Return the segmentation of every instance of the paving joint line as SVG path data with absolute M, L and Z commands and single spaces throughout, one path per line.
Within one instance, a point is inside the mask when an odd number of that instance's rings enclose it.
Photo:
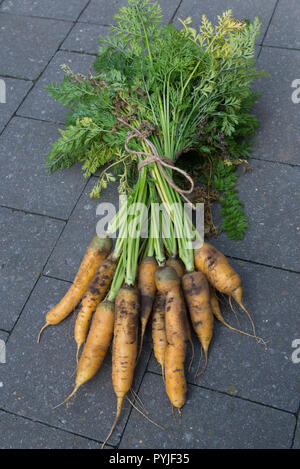
M 294 445 L 297 431 L 299 425 L 299 430 L 300 428 L 300 416 L 299 418 L 300 410 L 300 403 L 298 409 L 298 410 L 296 414 L 296 424 L 294 430 L 292 441 L 291 448 L 292 449 Z
M 56 125 L 65 125 L 65 122 L 51 120 L 39 118 L 28 116 L 20 114 L 16 114 L 15 118 L 16 117 L 24 119 L 34 120 L 35 121 L 48 123 Z
M 53 17 L 42 16 L 29 14 L 27 13 L 19 14 L 14 12 L 14 13 L 3 10 L 2 11 L 1 9 L 0 14 L 4 15 L 15 16 L 21 18 L 25 17 L 26 18 L 35 18 L 48 21 L 48 20 L 65 22 L 66 23 L 72 23 L 77 20 L 65 19 Z M 1 2 L 0 5 L 1 7 Z
M 78 20 L 77 23 L 78 24 L 85 24 L 101 26 L 110 28 L 111 24 L 97 23 L 98 22 Z
M 26 214 L 37 216 L 39 216 L 51 219 L 58 221 L 61 221 L 66 223 L 68 220 L 68 218 L 63 218 L 57 217 L 50 215 L 37 212 L 34 212 L 29 210 L 18 208 L 13 207 L 0 204 L 0 208 L 4 208 L 15 212 L 20 212 Z
M 217 393 L 228 396 L 229 397 L 238 399 L 242 401 L 248 402 L 265 407 L 281 412 L 288 413 L 286 414 L 292 415 L 296 418 L 297 418 L 297 414 L 295 412 L 284 409 L 267 404 L 237 395 L 230 394 L 225 391 L 223 391 L 205 386 L 197 384 L 188 380 L 187 379 L 188 384 L 202 389 Z M 148 370 L 148 373 L 154 374 L 158 376 L 162 376 L 159 372 L 151 371 L 153 370 Z
M 88 51 L 83 51 L 68 49 L 60 48 L 59 50 L 61 51 L 73 53 L 84 55 L 88 55 L 92 56 L 97 57 L 97 54 L 96 53 L 86 52 Z
M 300 48 L 297 48 L 285 46 L 272 45 L 266 44 L 261 46 L 261 47 L 267 48 L 271 48 L 283 50 L 287 50 L 298 51 L 299 53 L 300 49 Z
M 259 158 L 251 156 L 249 160 L 264 161 L 276 164 L 278 164 L 292 167 L 293 168 L 300 168 L 300 164 L 284 162 L 271 160 L 263 158 Z
M 1 78 L 5 78 L 19 80 L 24 81 L 28 82 L 26 81 L 32 82 L 32 80 L 28 78 L 23 78 L 11 75 L 5 74 L 0 74 Z
M 102 444 L 102 441 L 85 435 L 80 433 L 77 433 L 73 431 L 65 429 L 55 425 L 50 424 L 41 420 L 35 418 L 31 418 L 27 416 L 21 415 L 12 411 L 8 410 L 4 408 L 0 408 L 0 412 L 1 411 L 7 414 L 12 415 L 25 420 L 29 421 L 33 423 L 37 423 L 49 428 L 57 430 L 76 436 L 83 438 L 87 440 L 92 441 L 98 444 Z M 113 445 L 108 445 L 111 446 L 113 449 Z
M 172 24 L 176 14 L 177 14 L 177 13 L 183 2 L 183 0 L 180 0 L 178 5 L 174 12 L 174 13 L 171 17 L 170 22 L 169 20 L 169 24 Z
M 42 277 L 48 277 L 46 278 L 56 279 L 54 280 L 65 282 L 70 284 L 74 283 L 72 281 L 61 278 L 51 275 L 43 273 L 42 272 Z
M 270 17 L 270 19 L 262 39 L 261 44 L 262 47 L 261 47 L 257 57 L 257 61 L 259 59 L 262 49 L 264 41 L 266 37 L 269 30 L 269 28 L 273 19 L 275 12 L 279 3 L 279 0 L 276 0 L 276 2 L 272 13 Z
M 91 1 L 92 0 L 89 0 L 86 5 L 82 9 L 77 17 L 74 22 L 67 22 L 71 25 L 73 23 L 69 30 L 64 37 L 60 42 L 58 46 L 52 55 L 49 59 L 45 66 L 37 77 L 36 79 L 28 80 L 32 82 L 32 85 L 27 92 L 14 112 L 11 117 L 5 125 L 0 133 L 0 137 L 1 136 L 12 120 L 17 114 L 18 111 L 31 91 L 32 91 L 34 87 L 56 54 L 59 50 L 63 43 L 67 38 L 70 33 L 73 29 L 79 18 Z
M 300 274 L 300 271 L 298 271 L 282 267 L 270 265 L 271 264 L 267 264 L 260 262 L 242 258 L 230 255 L 226 255 L 226 257 L 239 261 L 247 262 L 253 264 L 276 269 L 291 273 Z

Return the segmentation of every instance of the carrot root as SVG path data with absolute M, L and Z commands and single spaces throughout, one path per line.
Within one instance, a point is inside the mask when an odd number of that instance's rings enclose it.
M 81 345 L 77 344 L 76 355 L 76 363 L 78 366 L 79 358 L 79 354 L 81 347 Z
M 188 368 L 188 373 L 190 373 L 194 359 L 195 355 L 194 350 L 194 345 L 192 339 L 189 338 L 189 341 L 191 345 L 192 351 L 192 355 Z
M 218 319 L 223 325 L 233 331 L 249 337 L 255 338 L 257 341 L 261 343 L 267 348 L 267 342 L 262 338 L 252 334 L 246 332 L 242 330 L 238 329 L 226 322 L 224 318 L 220 316 Z
M 115 418 L 112 426 L 108 435 L 104 441 L 101 447 L 101 449 L 103 449 L 113 433 L 118 421 L 121 414 L 122 408 L 123 406 L 124 396 L 117 398 L 117 409 Z
M 255 326 L 252 317 L 244 305 L 242 299 L 242 295 L 241 288 L 237 288 L 232 294 L 232 297 L 246 314 L 251 324 L 254 336 L 257 337 Z M 232 309 L 233 309 L 231 299 L 231 297 L 229 297 L 229 301 L 231 308 Z
M 204 365 L 201 371 L 199 373 L 200 359 L 197 371 L 195 375 L 195 379 L 196 378 L 203 374 L 205 371 L 207 367 L 208 361 L 208 355 L 207 350 L 203 349 L 204 353 L 205 361 Z M 201 356 L 202 358 L 202 353 Z
M 67 407 L 70 400 L 75 394 L 78 390 L 81 385 L 76 385 L 73 390 L 64 401 L 52 408 L 53 410 L 63 405 L 64 403 L 65 405 L 66 403 Z
M 134 409 L 146 418 L 148 421 L 162 430 L 164 430 L 164 427 L 163 427 L 154 421 L 143 412 L 130 400 L 128 396 L 126 396 L 127 399 Z
M 38 334 L 37 341 L 38 344 L 40 341 L 41 336 L 43 332 L 43 331 L 51 324 L 46 322 L 41 329 Z

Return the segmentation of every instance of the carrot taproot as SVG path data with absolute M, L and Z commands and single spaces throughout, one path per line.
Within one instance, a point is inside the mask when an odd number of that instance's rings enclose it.
M 167 258 L 166 265 L 167 265 L 174 268 L 180 280 L 182 278 L 185 273 L 185 267 L 183 263 L 180 258 L 174 256 Z M 191 329 L 187 313 L 186 316 L 186 328 L 188 336 L 188 340 L 191 346 L 192 352 L 192 354 L 190 362 L 188 369 L 188 371 L 190 371 L 194 358 L 194 345 L 193 343 Z
M 94 376 L 100 368 L 102 364 L 112 340 L 114 328 L 114 313 L 115 307 L 113 302 L 105 300 L 98 304 L 92 320 L 90 329 L 81 355 L 77 366 L 75 384 L 73 391 L 62 404 L 68 402 L 73 397 L 80 387 Z
M 112 378 L 114 391 L 117 398 L 117 409 L 115 419 L 109 433 L 102 446 L 103 448 L 111 436 L 119 419 L 122 409 L 124 399 L 132 384 L 134 375 L 134 371 L 136 362 L 138 345 L 138 327 L 139 305 L 139 294 L 138 290 L 128 285 L 124 285 L 119 291 L 116 297 L 115 306 L 115 316 L 114 335 L 112 353 Z
M 210 299 L 211 307 L 213 314 L 217 320 L 225 325 L 225 321 L 222 314 L 218 298 L 216 292 L 215 288 L 210 284 L 209 285 Z
M 165 380 L 166 392 L 173 406 L 180 411 L 186 401 L 187 385 L 184 366 L 185 362 L 188 336 L 186 325 L 186 309 L 185 304 L 180 287 L 180 280 L 174 268 L 169 266 L 158 268 L 155 276 L 156 284 L 158 291 L 162 292 L 166 295 L 165 314 L 165 324 L 167 343 L 165 354 Z
M 141 332 L 139 352 L 138 356 L 140 355 L 142 348 L 143 340 L 146 328 L 152 309 L 156 291 L 155 280 L 155 273 L 158 266 L 156 261 L 154 257 L 148 256 L 141 261 L 138 271 L 138 288 L 140 296 L 140 312 Z
M 180 280 L 182 278 L 185 273 L 185 267 L 183 263 L 180 258 L 174 256 L 167 258 L 166 265 L 167 265 L 174 268 Z M 186 316 L 186 328 L 188 336 L 188 339 L 192 349 L 192 355 L 189 367 L 189 371 L 190 370 L 194 357 L 194 345 L 193 343 L 191 329 L 187 313 Z
M 98 267 L 110 253 L 112 246 L 112 238 L 95 236 L 89 246 L 80 265 L 79 269 L 72 284 L 62 299 L 52 308 L 47 312 L 45 324 L 39 332 L 37 341 L 39 342 L 41 335 L 45 328 L 51 325 L 56 325 L 66 318 L 75 308 L 84 294 L 90 282 L 94 276 Z
M 80 306 L 76 320 L 74 333 L 77 349 L 76 358 L 78 363 L 79 351 L 87 336 L 89 326 L 93 313 L 98 305 L 103 299 L 108 290 L 113 278 L 114 273 L 117 265 L 117 259 L 112 253 L 99 266 L 94 277 L 88 287 L 80 302 Z
M 182 278 L 185 272 L 185 267 L 183 263 L 180 258 L 174 257 L 169 257 L 166 261 L 166 265 L 167 265 L 174 268 L 176 271 L 179 278 Z
M 203 243 L 202 247 L 196 250 L 195 249 L 194 257 L 195 265 L 197 269 L 205 274 L 212 285 L 219 291 L 228 295 L 231 308 L 233 309 L 231 303 L 231 298 L 233 298 L 248 316 L 252 326 L 254 336 L 256 336 L 255 327 L 252 318 L 243 303 L 242 292 L 242 283 L 239 275 L 230 264 L 228 260 L 223 253 L 222 253 L 209 243 Z
M 192 337 L 192 332 L 188 315 L 186 310 L 185 318 L 187 334 L 188 340 L 192 350 L 192 353 L 190 361 L 188 368 L 188 372 L 190 372 L 194 359 L 195 352 L 194 347 L 194 345 Z M 182 295 L 184 296 L 183 292 L 182 290 Z
M 219 322 L 220 322 L 226 327 L 233 331 L 241 334 L 244 335 L 258 339 L 266 346 L 267 344 L 264 339 L 255 336 L 251 334 L 237 328 L 236 328 L 230 324 L 225 320 L 220 307 L 218 298 L 215 290 L 213 286 L 209 284 L 210 288 L 210 298 L 211 306 L 213 314 Z
M 165 326 L 165 294 L 157 290 L 153 306 L 152 317 L 152 335 L 154 355 L 157 361 L 160 365 L 162 369 L 162 374 L 164 379 L 164 371 L 165 353 L 167 345 L 167 340 Z
M 208 350 L 213 334 L 213 315 L 210 302 L 209 286 L 205 275 L 201 272 L 193 271 L 185 274 L 182 279 L 182 285 L 184 294 L 188 307 L 193 327 L 201 344 L 205 357 L 205 363 L 203 371 L 204 371 L 207 365 L 208 357 Z

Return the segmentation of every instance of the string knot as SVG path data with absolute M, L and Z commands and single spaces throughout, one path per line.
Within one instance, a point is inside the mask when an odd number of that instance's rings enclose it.
M 194 182 L 187 172 L 177 167 L 171 159 L 165 156 L 159 155 L 156 146 L 148 139 L 149 133 L 149 129 L 143 128 L 145 129 L 140 130 L 134 127 L 120 117 L 117 117 L 119 122 L 131 129 L 128 133 L 127 139 L 125 143 L 125 148 L 128 153 L 146 157 L 138 163 L 137 169 L 139 171 L 145 166 L 151 163 L 156 163 L 169 185 L 177 192 L 195 209 L 195 206 L 191 202 L 184 194 L 189 194 L 193 192 L 194 188 Z M 185 190 L 177 186 L 165 170 L 166 167 L 181 174 L 190 182 L 190 188 Z M 146 143 L 153 153 L 141 151 L 136 151 L 129 148 L 128 145 L 133 138 L 138 138 Z

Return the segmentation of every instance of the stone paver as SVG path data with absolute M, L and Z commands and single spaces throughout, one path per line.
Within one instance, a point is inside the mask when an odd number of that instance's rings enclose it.
M 174 23 L 177 27 L 179 24 L 175 19 L 179 18 L 183 20 L 191 16 L 194 22 L 194 27 L 200 25 L 202 15 L 205 14 L 214 25 L 217 20 L 217 15 L 222 15 L 223 12 L 231 9 L 233 16 L 239 19 L 248 19 L 253 20 L 256 15 L 262 24 L 260 36 L 257 38 L 257 42 L 261 43 L 264 34 L 267 28 L 277 0 L 266 0 L 262 2 L 259 0 L 247 0 L 246 2 L 238 0 L 211 0 L 208 2 L 204 0 L 183 0 L 177 13 L 176 14 Z
M 0 80 L 3 80 L 5 84 L 6 103 L 0 103 L 0 134 L 3 129 L 21 103 L 23 99 L 26 95 L 33 83 L 29 81 L 13 79 L 4 77 L 0 77 Z
M 1 411 L 0 412 L 0 448 L 3 449 L 99 449 L 99 444 L 93 441 L 77 435 L 62 431 L 56 428 L 51 427 Z M 0 399 L 1 397 L 1 389 L 0 391 Z
M 95 57 L 88 55 L 59 51 L 53 58 L 35 86 L 28 95 L 18 111 L 18 115 L 32 117 L 37 119 L 48 120 L 59 122 L 65 122 L 65 118 L 67 110 L 58 102 L 51 97 L 45 89 L 45 86 L 51 82 L 58 83 L 62 81 L 64 74 L 60 67 L 62 64 L 66 64 L 76 73 L 83 73 L 87 75 L 95 59 Z
M 122 439 L 120 448 L 134 448 L 145 449 L 149 448 L 162 449 L 206 449 L 229 449 L 290 448 L 295 424 L 295 417 L 287 413 L 230 397 L 223 394 L 201 389 L 193 385 L 189 385 L 188 398 L 182 410 L 182 417 L 176 416 L 176 422 L 172 413 L 171 406 L 166 395 L 163 382 L 161 377 L 147 372 L 143 382 L 139 394 L 146 407 L 149 416 L 166 429 L 160 430 L 135 411 L 132 412 Z
M 90 193 L 97 179 L 93 177 L 89 182 L 82 195 L 74 211 L 47 264 L 45 268 L 45 274 L 69 281 L 73 281 L 75 275 L 79 267 L 80 263 L 89 244 L 96 232 L 96 228 L 97 222 L 101 220 L 101 216 L 96 215 L 96 209 L 99 203 L 111 203 L 118 207 L 118 202 L 117 183 L 110 184 L 107 189 L 103 191 L 100 199 L 90 199 Z
M 257 334 L 268 342 L 267 350 L 253 338 L 234 332 L 216 322 L 214 326 L 214 336 L 210 347 L 208 365 L 206 371 L 195 381 L 199 386 L 203 386 L 288 411 L 297 412 L 300 402 L 299 389 L 300 391 L 299 365 L 292 363 L 291 356 L 293 351 L 292 344 L 293 340 L 298 338 L 298 332 L 295 326 L 299 321 L 298 314 L 300 283 L 299 275 L 279 270 L 238 261 L 231 261 L 232 265 L 242 278 L 244 302 L 255 323 Z M 220 304 L 226 320 L 232 325 L 238 328 L 251 333 L 249 322 L 244 312 L 234 304 L 234 308 L 238 311 L 238 322 L 228 305 L 228 301 L 225 297 Z M 194 336 L 195 350 L 195 362 L 188 380 L 193 381 L 200 354 L 198 340 Z M 152 356 L 149 369 L 156 372 L 160 372 L 160 368 Z
M 67 408 L 63 406 L 53 409 L 56 405 L 63 401 L 71 391 L 74 383 L 74 378 L 73 374 L 76 363 L 75 357 L 76 349 L 73 334 L 75 315 L 71 316 L 59 325 L 50 327 L 44 331 L 39 345 L 36 341 L 37 335 L 45 320 L 45 315 L 48 310 L 61 299 L 70 284 L 50 278 L 42 277 L 39 281 L 26 306 L 7 344 L 7 361 L 2 374 L 3 387 L 1 391 L 1 408 L 17 414 L 32 419 L 37 419 L 41 422 L 100 441 L 104 440 L 110 430 L 115 414 L 116 403 L 111 380 L 111 355 L 110 350 L 99 373 L 83 387 L 78 392 Z M 150 348 L 145 344 L 138 364 L 136 368 L 133 389 L 137 389 L 150 354 Z M 115 433 L 110 441 L 111 445 L 116 445 L 120 438 L 120 434 L 127 420 L 130 405 L 125 401 L 121 418 Z
M 266 36 L 264 41 L 264 45 L 279 46 L 281 47 L 300 48 L 300 27 L 299 23 L 300 9 L 300 4 L 298 0 L 279 0 L 279 1 Z
M 264 161 L 251 160 L 250 164 L 253 169 L 240 177 L 237 187 L 240 198 L 245 205 L 244 211 L 249 220 L 249 224 L 243 240 L 239 241 L 230 240 L 224 233 L 211 241 L 227 255 L 292 270 L 299 271 L 299 262 L 298 247 L 300 231 L 299 206 L 300 199 L 299 184 L 300 169 L 286 165 L 280 165 Z M 214 213 L 218 214 L 219 206 L 215 204 Z M 216 220 L 218 225 L 218 216 Z
M 300 139 L 299 124 L 299 119 L 300 103 L 293 102 L 292 98 L 293 93 L 297 94 L 297 102 L 299 99 L 299 83 L 292 86 L 294 80 L 299 79 L 300 59 L 300 51 L 276 49 L 276 48 L 263 47 L 257 63 L 257 69 L 266 71 L 271 76 L 260 78 L 256 80 L 253 87 L 261 94 L 255 106 L 253 113 L 259 118 L 260 126 L 254 140 L 255 145 L 253 154 L 254 158 L 276 161 L 283 163 L 291 163 L 296 165 L 300 165 L 299 152 Z
M 1 13 L 0 16 L 0 75 L 7 75 L 20 78 L 36 79 L 43 70 L 71 28 L 72 24 L 67 22 L 40 18 L 24 17 Z
M 67 2 L 63 2 L 60 0 L 41 0 L 37 1 L 31 0 L 4 0 L 1 6 L 0 11 L 13 14 L 23 15 L 27 15 L 51 18 L 69 20 L 71 21 L 76 19 L 88 2 L 88 0 L 68 0 Z
M 110 32 L 110 28 L 106 26 L 84 23 L 77 23 L 61 46 L 61 49 L 71 51 L 85 52 L 86 53 L 97 54 L 99 49 L 100 43 L 98 39 L 102 36 L 107 36 Z
M 293 449 L 300 449 L 300 427 L 299 418 L 298 416 L 298 420 L 296 432 L 293 446 Z
M 22 308 L 42 270 L 53 247 L 55 242 L 64 226 L 64 222 L 24 213 L 4 208 L 0 208 L 0 229 L 1 233 L 0 244 L 1 255 L 0 276 L 0 294 L 1 298 L 0 311 L 0 328 L 8 331 L 12 328 L 20 313 Z
M 87 7 L 81 15 L 78 21 L 83 22 L 94 23 L 102 25 L 109 25 L 115 23 L 114 16 L 118 11 L 121 7 L 127 4 L 127 0 L 110 0 L 110 2 L 106 2 L 105 0 L 92 0 Z M 158 2 L 161 7 L 163 16 L 162 20 L 165 24 L 169 22 L 176 10 L 180 3 L 180 0 L 172 0 L 172 3 L 168 0 L 161 0 Z
M 2 159 L 1 167 L 2 181 L 0 192 L 0 204 L 6 206 L 66 219 L 70 214 L 80 193 L 86 184 L 86 180 L 82 175 L 80 165 L 75 165 L 68 171 L 58 171 L 50 175 L 45 168 L 45 157 L 51 148 L 51 144 L 59 137 L 57 126 L 51 123 L 16 117 L 9 124 L 0 138 L 0 153 L 6 157 Z
M 88 73 L 99 47 L 98 37 L 109 32 L 108 24 L 115 22 L 113 16 L 127 0 L 72 0 L 65 2 L 42 0 L 0 0 L 0 78 L 4 79 L 7 87 L 7 104 L 0 104 L 0 145 L 2 185 L 0 191 L 0 298 L 0 339 L 7 342 L 7 364 L 0 364 L 0 448 L 97 448 L 107 435 L 115 416 L 116 402 L 111 381 L 111 350 L 97 376 L 80 389 L 67 408 L 63 406 L 52 409 L 72 391 L 75 365 L 74 314 L 57 326 L 46 329 L 39 345 L 35 341 L 49 308 L 59 301 L 70 286 L 100 218 L 95 211 L 99 203 L 108 202 L 118 206 L 117 183 L 110 185 L 98 200 L 88 197 L 97 178 L 84 179 L 79 166 L 48 176 L 44 167 L 46 153 L 59 134 L 57 128 L 64 125 L 67 110 L 48 95 L 44 88 L 49 82 L 60 82 L 63 77 L 60 65 L 66 62 L 75 72 Z M 160 369 L 151 353 L 151 327 L 147 328 L 142 355 L 135 373 L 134 389 L 138 390 L 150 417 L 167 429 L 162 432 L 125 403 L 120 421 L 109 443 L 124 448 L 288 448 L 300 448 L 300 425 L 296 428 L 296 418 L 299 411 L 299 365 L 292 362 L 292 341 L 298 338 L 299 276 L 295 271 L 299 271 L 297 244 L 300 231 L 299 208 L 299 131 L 298 104 L 292 101 L 292 95 L 298 100 L 300 53 L 300 32 L 298 21 L 299 2 L 295 0 L 249 0 L 245 2 L 238 0 L 161 0 L 164 25 L 174 18 L 174 26 L 179 26 L 178 18 L 193 17 L 196 28 L 204 12 L 214 22 L 223 11 L 231 8 L 235 17 L 252 19 L 257 15 L 262 23 L 262 31 L 257 41 L 258 67 L 270 73 L 270 77 L 257 80 L 253 86 L 262 94 L 254 110 L 260 121 L 260 128 L 254 139 L 254 149 L 250 163 L 254 170 L 239 178 L 238 189 L 250 222 L 244 241 L 234 242 L 223 234 L 211 241 L 227 255 L 240 259 L 230 261 L 242 277 L 245 304 L 254 319 L 258 335 L 269 341 L 267 350 L 252 338 L 235 333 L 216 322 L 206 372 L 194 383 L 193 379 L 201 349 L 195 336 L 195 360 L 189 377 L 189 392 L 182 418 L 173 418 L 170 404 L 165 392 Z M 236 326 L 251 333 L 249 322 L 242 310 L 237 320 L 222 297 L 221 306 L 226 319 Z M 215 220 L 219 220 L 219 206 L 214 205 Z

